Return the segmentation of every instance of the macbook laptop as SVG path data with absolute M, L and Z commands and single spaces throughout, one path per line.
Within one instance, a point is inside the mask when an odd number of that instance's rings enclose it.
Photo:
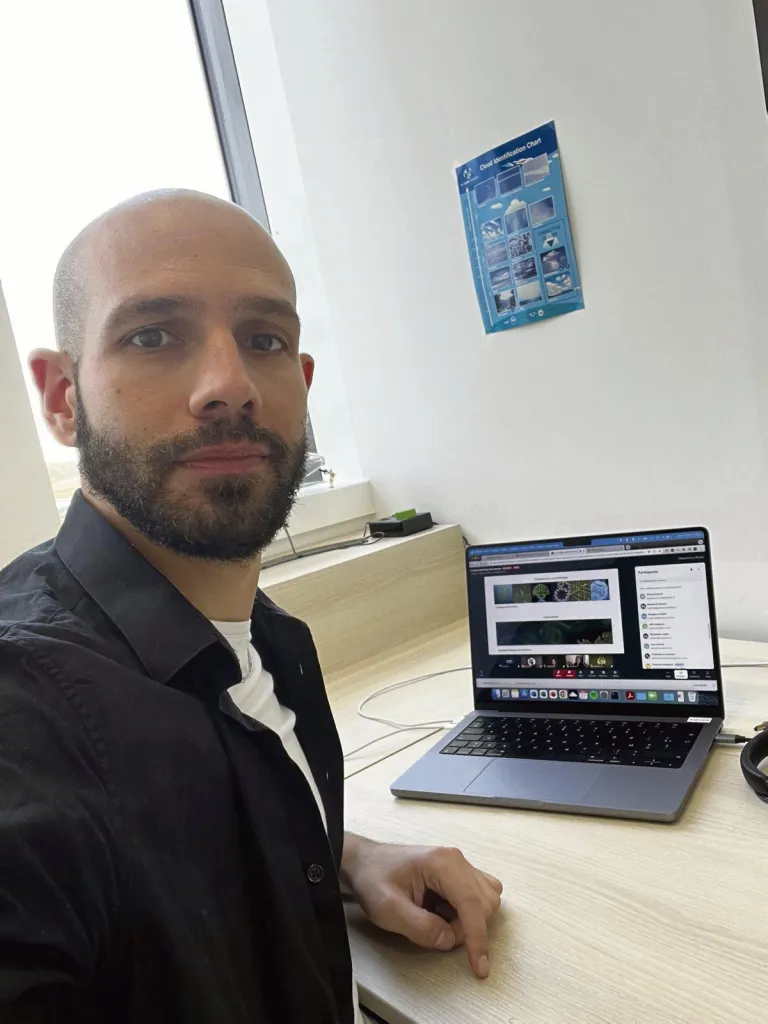
M 723 721 L 724 710 L 713 592 L 709 534 L 703 527 L 673 531 L 468 547 L 466 551 L 474 710 L 390 787 L 397 797 L 454 801 L 667 821 L 677 819 L 704 765 Z

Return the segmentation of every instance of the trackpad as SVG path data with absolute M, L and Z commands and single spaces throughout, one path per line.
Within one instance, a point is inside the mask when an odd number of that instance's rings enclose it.
M 585 796 L 603 769 L 603 765 L 592 765 L 570 762 L 560 762 L 505 758 L 493 760 L 477 778 L 465 788 L 464 792 L 469 795 L 551 803 L 566 803 L 577 802 Z

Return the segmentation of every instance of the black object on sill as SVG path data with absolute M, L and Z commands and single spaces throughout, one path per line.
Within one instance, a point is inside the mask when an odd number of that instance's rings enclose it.
M 406 518 L 399 518 L 395 516 L 385 518 L 369 523 L 370 535 L 380 537 L 394 537 L 405 536 L 431 529 L 434 525 L 431 514 L 427 512 L 413 514 Z

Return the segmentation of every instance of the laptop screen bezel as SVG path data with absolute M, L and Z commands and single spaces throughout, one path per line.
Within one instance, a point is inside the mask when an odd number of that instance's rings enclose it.
M 470 544 L 465 551 L 465 562 L 472 671 L 472 682 L 475 710 L 507 713 L 536 712 L 548 715 L 578 715 L 586 717 L 609 714 L 622 717 L 655 718 L 685 718 L 697 716 L 696 704 L 674 704 L 615 701 L 558 701 L 550 703 L 537 700 L 492 701 L 480 699 L 481 689 L 476 686 L 477 672 L 474 649 L 471 641 L 472 597 L 469 585 L 470 577 L 470 557 L 486 550 L 512 545 L 537 544 L 547 545 L 588 546 L 592 541 L 616 537 L 621 530 L 580 536 L 508 541 L 485 544 Z M 710 532 L 706 527 L 696 526 L 683 528 L 626 531 L 630 534 L 653 535 L 701 531 L 705 538 L 705 567 L 707 583 L 714 667 L 717 685 L 718 706 L 710 705 L 701 708 L 701 717 L 724 718 L 724 697 L 714 590 Z M 662 689 L 658 680 L 654 680 L 655 688 Z M 513 677 L 516 683 L 522 677 Z M 585 685 L 582 679 L 578 685 Z

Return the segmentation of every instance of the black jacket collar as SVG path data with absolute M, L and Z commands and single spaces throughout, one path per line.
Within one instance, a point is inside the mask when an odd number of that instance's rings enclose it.
M 235 669 L 237 661 L 229 646 L 209 621 L 117 530 L 77 490 L 55 542 L 56 551 L 65 566 L 120 631 L 150 676 L 164 685 L 198 655 L 214 644 L 230 653 Z M 264 616 L 291 620 L 260 592 L 253 610 L 254 636 L 264 633 Z

